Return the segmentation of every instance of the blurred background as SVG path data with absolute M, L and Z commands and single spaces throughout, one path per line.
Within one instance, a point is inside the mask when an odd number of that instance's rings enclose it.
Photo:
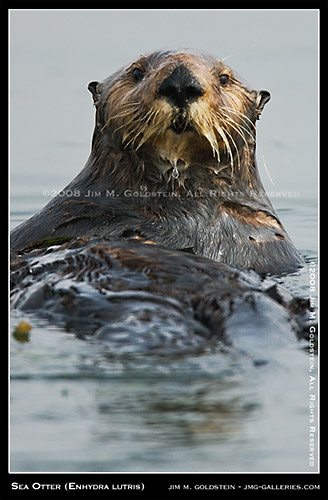
M 270 91 L 272 99 L 265 109 L 258 127 L 258 162 L 263 182 L 268 192 L 295 191 L 302 197 L 314 196 L 317 190 L 318 110 L 318 14 L 316 10 L 123 10 L 13 10 L 10 15 L 10 39 L 11 187 L 13 212 L 34 211 L 49 201 L 43 194 L 43 189 L 61 189 L 83 168 L 89 154 L 94 121 L 94 110 L 87 86 L 92 79 L 100 81 L 141 54 L 162 48 L 193 48 L 205 50 L 226 61 L 253 89 L 265 89 Z M 263 163 L 262 155 L 274 184 L 270 180 Z M 288 200 L 291 204 L 300 200 Z

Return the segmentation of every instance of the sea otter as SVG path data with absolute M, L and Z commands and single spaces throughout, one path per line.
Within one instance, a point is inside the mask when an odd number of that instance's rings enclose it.
M 105 343 L 111 355 L 162 354 L 177 353 L 186 354 L 218 351 L 240 353 L 242 357 L 258 365 L 281 356 L 281 349 L 296 344 L 298 339 L 308 339 L 310 322 L 309 313 L 309 300 L 293 296 L 270 279 L 268 283 L 256 272 L 237 270 L 231 266 L 185 252 L 170 249 L 146 240 L 98 237 L 80 237 L 64 243 L 36 249 L 17 255 L 14 251 L 11 261 L 11 305 L 25 314 L 31 312 L 42 316 L 81 338 L 92 339 Z
M 84 168 L 71 183 L 38 213 L 11 232 L 11 245 L 14 250 L 23 250 L 50 242 L 85 236 L 133 238 L 150 240 L 172 249 L 183 250 L 241 268 L 266 273 L 278 274 L 294 271 L 304 264 L 276 214 L 262 186 L 255 159 L 256 135 L 256 123 L 270 97 L 270 92 L 249 90 L 224 62 L 210 55 L 186 51 L 159 51 L 140 57 L 102 82 L 91 82 L 88 87 L 92 94 L 96 111 L 96 115 L 91 154 Z

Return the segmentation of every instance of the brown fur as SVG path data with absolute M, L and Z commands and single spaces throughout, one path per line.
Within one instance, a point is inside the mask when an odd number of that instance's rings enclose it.
M 124 148 L 131 146 L 137 151 L 148 146 L 163 172 L 180 160 L 186 170 L 193 162 L 209 163 L 209 168 L 219 171 L 220 167 L 228 168 L 222 161 L 222 157 L 228 156 L 231 173 L 235 168 L 244 169 L 240 174 L 250 177 L 246 162 L 242 162 L 239 152 L 240 148 L 248 150 L 250 144 L 255 144 L 255 125 L 248 115 L 256 105 L 257 92 L 248 90 L 233 74 L 231 69 L 221 61 L 211 61 L 193 54 L 179 53 L 168 53 L 154 68 L 144 55 L 125 69 L 120 71 L 112 83 L 106 97 L 105 120 L 102 131 L 110 127 L 114 134 L 120 134 Z M 194 130 L 178 136 L 169 128 L 175 119 L 175 111 L 167 101 L 159 97 L 157 92 L 160 85 L 180 62 L 187 67 L 204 89 L 204 94 L 195 102 L 191 104 L 186 114 L 186 126 L 191 125 Z M 143 80 L 136 85 L 131 76 L 135 68 L 142 69 L 145 73 Z M 219 75 L 229 75 L 229 83 L 225 88 L 219 85 Z M 96 100 L 96 106 L 103 105 L 100 101 Z
M 42 211 L 12 231 L 12 249 L 31 248 L 32 242 L 86 236 L 141 238 L 154 241 L 173 249 L 186 249 L 197 254 L 244 268 L 273 273 L 289 272 L 301 266 L 303 262 L 279 220 L 264 190 L 258 173 L 255 156 L 256 138 L 256 123 L 270 95 L 267 91 L 250 90 L 222 61 L 206 54 L 187 51 L 161 51 L 142 56 L 103 81 L 89 83 L 96 110 L 96 121 L 90 157 L 84 169 L 65 189 L 79 193 L 79 197 L 57 196 Z M 127 189 L 136 192 L 137 196 L 127 197 Z

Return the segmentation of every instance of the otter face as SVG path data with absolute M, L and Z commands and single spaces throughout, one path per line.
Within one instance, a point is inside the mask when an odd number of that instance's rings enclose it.
M 211 56 L 182 52 L 162 51 L 143 56 L 102 83 L 92 82 L 89 87 L 93 94 L 96 106 L 104 111 L 101 131 L 108 130 L 121 140 L 122 147 L 141 151 L 146 148 L 148 152 L 175 167 L 179 163 L 187 167 L 201 155 L 203 162 L 205 157 L 217 164 L 227 162 L 232 166 L 234 162 L 240 163 L 240 150 L 255 143 L 255 124 L 265 104 L 271 98 L 267 91 L 249 91 L 236 77 L 228 66 Z

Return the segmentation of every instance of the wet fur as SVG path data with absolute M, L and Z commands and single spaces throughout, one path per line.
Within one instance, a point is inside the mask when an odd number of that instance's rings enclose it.
M 50 202 L 44 209 L 12 232 L 11 244 L 14 249 L 20 250 L 36 246 L 45 239 L 66 238 L 87 235 L 93 236 L 146 238 L 174 249 L 182 249 L 236 266 L 261 272 L 278 274 L 295 270 L 302 265 L 302 260 L 278 218 L 261 184 L 255 160 L 256 122 L 270 96 L 268 92 L 249 90 L 223 62 L 211 56 L 189 52 L 162 51 L 143 56 L 100 83 L 92 82 L 88 87 L 92 93 L 96 110 L 96 120 L 89 160 L 79 175 L 63 191 L 75 191 L 79 196 L 59 196 Z M 199 82 L 204 90 L 203 95 L 181 112 L 157 94 L 159 87 L 178 64 L 184 64 Z M 145 73 L 142 81 L 133 81 L 133 71 L 137 67 Z M 224 87 L 218 82 L 222 74 L 229 76 L 229 84 Z M 185 128 L 180 134 L 175 133 L 171 127 L 181 122 Z M 101 194 L 94 197 L 87 196 L 90 192 Z
M 13 254 L 11 278 L 12 292 L 11 296 L 12 306 L 26 313 L 32 312 L 40 315 L 83 338 L 93 337 L 106 343 L 111 355 L 134 356 L 140 354 L 196 353 L 230 349 L 235 354 L 240 352 L 243 358 L 253 361 L 257 366 L 271 360 L 273 348 L 296 342 L 296 338 L 307 337 L 309 330 L 309 301 L 301 298 L 294 298 L 277 284 L 263 290 L 260 276 L 250 272 L 239 272 L 229 266 L 145 241 L 135 241 L 111 238 L 83 237 L 50 248 L 36 249 L 21 256 Z

